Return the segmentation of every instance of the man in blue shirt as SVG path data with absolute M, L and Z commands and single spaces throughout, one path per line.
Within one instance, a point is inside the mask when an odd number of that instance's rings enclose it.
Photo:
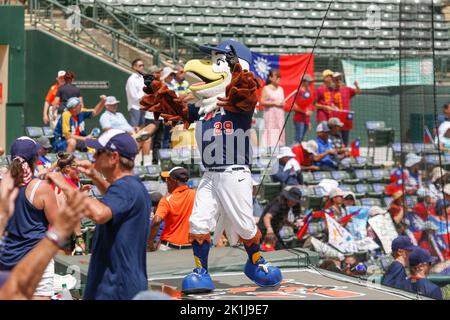
M 328 125 L 326 121 L 319 123 L 316 129 L 317 136 L 315 140 L 318 145 L 318 152 L 317 150 L 318 155 L 314 157 L 316 165 L 320 167 L 320 170 L 324 170 L 329 171 L 336 170 L 338 169 L 337 162 L 333 159 L 333 155 L 337 154 L 337 150 L 333 148 L 333 146 L 329 139 L 329 134 L 330 130 Z
M 283 186 L 290 185 L 296 185 L 303 184 L 303 179 L 300 165 L 296 159 L 295 155 L 289 147 L 281 147 L 280 152 L 277 157 L 278 159 L 278 170 L 275 174 L 271 175 L 273 181 L 280 182 Z
M 424 296 L 439 300 L 443 300 L 443 296 L 440 287 L 435 284 L 427 279 L 426 278 L 430 271 L 431 265 L 437 261 L 437 258 L 430 255 L 428 251 L 422 248 L 417 248 L 410 254 L 409 261 L 411 275 L 409 279 L 411 284 L 412 290 L 414 292 Z
M 392 254 L 395 260 L 389 267 L 387 271 L 382 278 L 381 282 L 383 285 L 407 291 L 412 291 L 410 283 L 407 278 L 405 267 L 409 262 L 409 256 L 412 251 L 416 248 L 412 243 L 410 239 L 406 236 L 399 236 L 395 239 L 394 239 L 391 245 L 392 249 Z
M 85 215 L 97 223 L 84 298 L 88 300 L 96 299 L 105 300 L 130 300 L 140 291 L 147 290 L 148 286 L 146 270 L 146 245 L 150 230 L 149 217 L 152 208 L 149 196 L 145 187 L 137 176 L 133 174 L 134 161 L 137 150 L 136 142 L 129 134 L 117 129 L 110 129 L 95 140 L 90 139 L 86 141 L 87 145 L 96 150 L 94 166 L 88 161 L 80 162 L 79 170 L 92 179 L 93 182 L 104 197 L 100 200 L 91 199 L 90 208 Z M 101 177 L 99 173 L 103 175 L 105 179 Z
M 439 115 L 438 114 L 437 123 L 437 128 L 439 128 L 439 127 L 442 123 L 446 121 L 450 121 L 450 103 L 445 103 L 447 104 L 444 104 L 442 108 L 443 108 L 443 114 Z

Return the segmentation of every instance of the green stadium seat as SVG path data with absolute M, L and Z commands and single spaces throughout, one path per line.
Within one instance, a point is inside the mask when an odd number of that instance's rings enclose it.
M 146 168 L 146 172 L 145 177 L 151 180 L 157 180 L 160 178 L 161 172 L 161 167 L 158 165 L 149 165 L 144 168 Z
M 308 185 L 314 185 L 318 183 L 315 178 L 312 172 L 310 172 L 304 171 L 303 173 L 302 171 L 303 179 L 304 183 Z
M 142 180 L 146 179 L 147 171 L 146 167 L 142 166 L 135 166 L 133 169 L 133 171 L 134 175 L 139 177 Z
M 339 171 L 331 171 L 331 173 L 332 179 L 336 180 L 336 181 L 345 183 L 346 184 L 355 184 L 359 182 L 360 180 L 351 176 L 349 172 L 341 170 L 337 170 Z
M 363 198 L 361 199 L 360 199 L 362 207 L 363 206 L 372 207 L 372 206 L 376 206 L 383 207 L 383 203 L 381 199 L 375 198 Z
M 6 156 L 0 156 L 0 166 L 9 166 L 9 158 Z
M 42 127 L 36 127 L 28 126 L 25 128 L 26 134 L 27 136 L 34 139 L 38 138 L 44 135 Z

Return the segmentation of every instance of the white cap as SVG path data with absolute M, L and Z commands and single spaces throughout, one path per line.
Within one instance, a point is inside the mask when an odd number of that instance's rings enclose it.
M 111 105 L 118 104 L 120 101 L 117 100 L 116 97 L 112 96 L 109 96 L 106 98 L 105 105 Z
M 280 159 L 284 157 L 295 157 L 296 155 L 292 152 L 291 148 L 287 147 L 281 147 L 280 150 L 279 154 L 277 155 L 277 159 Z
M 449 129 L 450 131 L 450 121 L 445 121 L 439 126 L 438 130 L 438 134 L 440 139 L 446 138 L 445 137 L 446 133 Z
M 324 121 L 320 123 L 317 126 L 316 131 L 317 133 L 322 132 L 329 132 L 330 130 L 326 121 Z
M 318 145 L 316 141 L 314 140 L 310 140 L 306 142 L 305 141 L 301 142 L 302 148 L 308 152 L 314 155 L 317 155 L 318 147 Z
M 329 119 L 327 124 L 329 125 L 327 126 L 336 126 L 343 127 L 344 125 L 344 123 L 339 120 L 341 119 L 334 117 L 333 117 Z
M 355 194 L 351 191 L 344 191 L 343 193 L 343 197 L 345 198 L 349 196 L 352 196 L 355 201 L 356 199 L 356 198 Z
M 58 70 L 57 77 L 61 77 L 65 76 L 66 72 L 64 70 L 60 70 L 59 72 Z
M 422 161 L 422 157 L 421 157 L 417 155 L 412 153 L 408 153 L 406 156 L 405 167 L 411 167 L 415 165 L 416 164 L 420 163 Z
M 342 76 L 342 74 L 338 72 L 334 72 L 336 73 L 333 73 L 332 77 L 335 78 Z
M 339 188 L 335 188 L 330 191 L 329 196 L 331 199 L 335 197 L 342 196 L 340 197 L 344 197 L 345 193 Z
M 323 179 L 319 182 L 318 186 L 325 190 L 326 194 L 328 194 L 334 189 L 338 187 L 339 185 L 338 181 L 331 179 Z
M 160 79 L 163 80 L 169 76 L 170 74 L 175 73 L 176 73 L 176 71 L 170 67 L 164 67 L 161 72 L 160 75 Z

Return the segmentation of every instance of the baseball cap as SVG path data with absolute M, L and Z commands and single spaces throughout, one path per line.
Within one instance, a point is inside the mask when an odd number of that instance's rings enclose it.
M 38 151 L 41 147 L 37 142 L 30 138 L 26 136 L 22 136 L 22 137 L 17 138 L 12 145 L 10 150 L 11 158 L 12 159 L 19 156 L 27 161 L 31 161 L 34 157 L 38 155 Z
M 331 199 L 335 197 L 342 196 L 340 197 L 344 197 L 345 193 L 339 188 L 335 188 L 331 190 L 329 194 L 329 198 Z
M 418 265 L 422 263 L 429 263 L 433 264 L 433 263 L 437 262 L 437 257 L 435 257 L 431 256 L 429 252 L 426 250 L 422 248 L 418 247 L 416 247 L 412 252 L 409 257 L 409 265 L 413 267 Z
M 59 72 L 58 70 L 57 77 L 61 77 L 65 76 L 66 72 L 64 70 L 60 70 Z
M 52 146 L 48 137 L 42 136 L 38 138 L 37 137 L 36 142 L 43 148 L 48 149 L 52 148 Z
M 333 78 L 336 78 L 342 76 L 342 74 L 338 72 L 334 72 L 336 73 L 333 73 L 332 77 L 333 75 Z
M 280 159 L 284 157 L 295 157 L 295 155 L 292 151 L 291 148 L 287 147 L 281 147 L 280 150 L 279 154 L 277 155 L 277 159 Z
M 80 99 L 76 97 L 72 97 L 68 99 L 66 106 L 67 109 L 70 109 L 77 106 L 81 103 Z
M 112 96 L 109 96 L 106 98 L 105 105 L 111 105 L 118 104 L 120 101 L 117 100 L 116 97 Z
M 302 195 L 302 193 L 300 189 L 298 187 L 294 186 L 287 186 L 283 189 L 282 194 L 286 199 L 299 203 L 300 203 Z
M 187 169 L 179 166 L 173 168 L 169 171 L 164 171 L 160 174 L 163 178 L 167 178 L 170 176 L 172 179 L 185 182 L 189 179 L 189 174 Z
M 170 67 L 164 67 L 161 72 L 160 77 L 161 80 L 163 80 L 169 76 L 170 74 L 174 74 L 176 73 L 175 70 Z
M 252 63 L 252 54 L 249 48 L 240 42 L 237 41 L 232 39 L 229 39 L 224 41 L 220 43 L 215 47 L 208 46 L 204 45 L 205 46 L 200 46 L 200 50 L 206 53 L 211 54 L 212 51 L 214 51 L 222 53 L 227 53 L 231 51 L 231 47 L 229 46 L 233 46 L 235 50 L 238 57 L 239 58 L 246 61 L 250 64 Z
M 341 119 L 335 118 L 337 117 L 333 117 L 329 119 L 327 124 L 329 125 L 327 126 L 337 126 L 341 127 L 345 124 L 339 120 Z
M 343 194 L 344 199 L 350 196 L 355 200 L 356 200 L 356 198 L 355 194 L 351 191 L 344 191 Z
M 308 152 L 314 155 L 317 155 L 318 147 L 318 146 L 317 142 L 313 140 L 310 140 L 305 142 L 306 141 L 301 142 L 302 148 Z
M 399 236 L 393 240 L 391 246 L 392 251 L 396 251 L 400 249 L 402 249 L 410 251 L 414 250 L 416 248 L 412 243 L 409 237 L 407 236 Z
M 134 160 L 138 150 L 136 142 L 129 134 L 122 130 L 116 129 L 110 129 L 104 133 L 97 139 L 89 139 L 85 141 L 87 146 L 96 150 L 100 150 L 104 149 L 117 152 L 122 156 L 130 160 Z
M 324 78 L 328 76 L 333 76 L 333 74 L 334 74 L 332 70 L 328 69 L 327 69 L 325 70 L 324 70 L 322 74 L 322 78 Z
M 322 132 L 329 132 L 330 130 L 328 125 L 326 121 L 324 121 L 320 123 L 317 126 L 316 131 L 317 133 Z

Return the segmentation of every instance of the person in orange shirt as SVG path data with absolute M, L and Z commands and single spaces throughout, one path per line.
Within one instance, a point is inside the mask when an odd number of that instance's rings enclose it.
M 51 86 L 46 96 L 43 111 L 43 122 L 46 126 L 49 122 L 52 124 L 52 121 L 56 122 L 56 116 L 51 120 L 49 117 L 49 107 L 54 104 L 53 103 L 55 99 L 59 86 L 63 85 L 65 82 L 64 77 L 66 73 L 66 72 L 62 70 L 58 72 L 57 77 L 56 76 L 57 83 Z M 57 107 L 52 111 L 56 114 Z M 56 125 L 54 124 L 51 126 L 53 127 Z
M 193 248 L 188 240 L 189 228 L 189 219 L 193 208 L 195 197 L 195 191 L 188 188 L 187 183 L 189 177 L 187 169 L 180 167 L 175 167 L 168 172 L 164 172 L 161 174 L 166 180 L 169 193 L 164 197 L 160 201 L 150 228 L 149 244 L 148 247 L 149 251 L 176 249 L 188 249 Z M 160 240 L 156 243 L 154 242 L 163 219 L 165 223 L 164 228 L 160 236 Z

